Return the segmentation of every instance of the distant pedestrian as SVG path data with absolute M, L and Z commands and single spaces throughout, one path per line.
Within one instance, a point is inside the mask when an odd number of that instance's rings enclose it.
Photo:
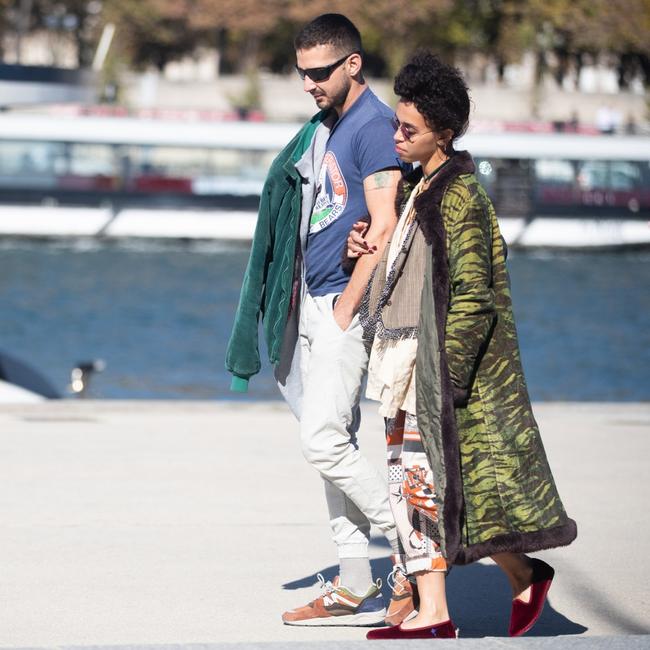
M 632 113 L 629 113 L 625 124 L 625 133 L 628 135 L 636 135 L 638 132 L 638 126 L 634 116 Z
M 245 390 L 250 377 L 259 371 L 258 320 L 262 316 L 269 356 L 282 392 L 300 422 L 300 440 L 305 458 L 322 475 L 333 537 L 338 549 L 340 575 L 332 582 L 322 581 L 323 594 L 308 604 L 283 614 L 283 622 L 292 625 L 367 625 L 383 621 L 386 612 L 379 584 L 372 581 L 368 550 L 371 523 L 377 526 L 396 549 L 397 536 L 382 475 L 360 452 L 356 436 L 360 420 L 359 399 L 369 357 L 356 311 L 374 266 L 396 224 L 395 195 L 400 173 L 393 142 L 392 111 L 371 92 L 363 76 L 363 53 L 359 32 L 347 18 L 338 14 L 324 14 L 306 25 L 295 39 L 298 75 L 320 109 L 273 162 L 262 195 L 257 226 L 226 359 L 235 389 Z M 372 219 L 366 238 L 378 255 L 362 259 L 351 274 L 342 268 L 347 236 L 352 224 L 366 214 Z
M 601 134 L 608 135 L 615 134 L 620 125 L 621 119 L 621 114 L 610 105 L 603 105 L 597 110 L 596 121 L 597 127 Z

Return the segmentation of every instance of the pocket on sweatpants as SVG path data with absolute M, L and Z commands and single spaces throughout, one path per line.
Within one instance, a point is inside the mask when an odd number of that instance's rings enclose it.
M 359 318 L 358 312 L 354 315 L 351 321 L 345 330 L 342 329 L 336 321 L 333 314 L 333 310 L 332 308 L 331 316 L 332 324 L 342 333 L 348 333 L 352 331 L 355 327 L 360 327 Z

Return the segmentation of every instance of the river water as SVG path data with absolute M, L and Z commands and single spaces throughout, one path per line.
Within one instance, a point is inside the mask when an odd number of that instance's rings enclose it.
M 267 362 L 262 372 L 251 381 L 249 394 L 239 398 L 228 392 L 230 377 L 224 370 L 224 355 L 248 255 L 247 246 L 218 243 L 162 243 L 154 241 L 90 242 L 39 242 L 5 241 L 0 243 L 0 349 L 28 362 L 43 372 L 62 393 L 67 390 L 70 370 L 77 362 L 100 358 L 107 363 L 105 371 L 94 378 L 91 388 L 94 398 L 237 399 L 274 399 L 279 398 Z M 569 400 L 630 401 L 650 399 L 650 252 L 602 253 L 516 252 L 509 259 L 515 311 L 524 366 L 533 400 Z

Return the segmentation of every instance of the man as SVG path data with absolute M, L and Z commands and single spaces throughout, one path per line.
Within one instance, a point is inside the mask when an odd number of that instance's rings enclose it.
M 382 621 L 386 612 L 378 584 L 373 583 L 368 556 L 369 526 L 374 523 L 388 538 L 395 553 L 399 552 L 396 532 L 387 499 L 385 481 L 357 447 L 360 390 L 368 359 L 356 310 L 376 263 L 396 224 L 394 201 L 400 173 L 393 143 L 392 111 L 370 91 L 363 76 L 361 39 L 357 28 L 341 14 L 324 14 L 306 25 L 295 40 L 298 74 L 321 111 L 309 121 L 273 163 L 263 191 L 255 236 L 226 360 L 227 369 L 234 374 L 233 389 L 245 390 L 248 378 L 259 370 L 257 343 L 257 317 L 262 311 L 268 351 L 280 388 L 300 423 L 301 444 L 305 457 L 323 477 L 333 536 L 338 549 L 340 576 L 332 583 L 323 583 L 324 594 L 307 605 L 283 614 L 283 622 L 294 625 L 367 625 Z M 377 253 L 360 257 L 351 275 L 342 269 L 341 259 L 352 224 L 365 215 L 371 216 L 365 242 Z

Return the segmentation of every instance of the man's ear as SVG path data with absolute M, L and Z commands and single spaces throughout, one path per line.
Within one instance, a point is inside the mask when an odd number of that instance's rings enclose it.
M 349 74 L 352 76 L 360 75 L 362 70 L 362 56 L 358 53 L 352 53 L 349 57 L 346 63 L 348 67 Z

